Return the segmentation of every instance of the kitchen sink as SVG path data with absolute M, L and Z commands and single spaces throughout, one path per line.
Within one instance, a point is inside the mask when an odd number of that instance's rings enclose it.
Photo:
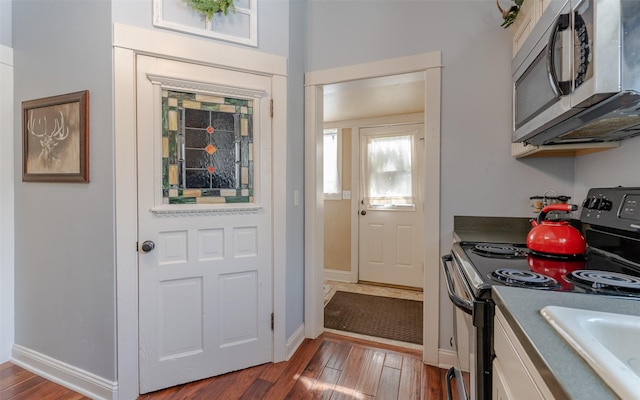
M 614 392 L 623 399 L 640 399 L 640 317 L 621 314 L 555 306 L 548 306 L 539 311 L 547 321 L 565 340 L 576 351 L 580 354 L 591 367 Z

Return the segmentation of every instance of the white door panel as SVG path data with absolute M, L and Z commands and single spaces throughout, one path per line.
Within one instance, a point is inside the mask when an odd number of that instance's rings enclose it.
M 143 56 L 139 56 L 137 89 L 138 123 L 138 196 L 139 242 L 154 241 L 155 248 L 139 255 L 139 332 L 140 394 L 272 361 L 273 337 L 271 329 L 272 293 L 271 178 L 269 96 L 271 83 L 268 77 Z M 198 94 L 202 102 L 215 102 L 222 97 L 246 99 L 253 108 L 252 121 L 243 120 L 231 111 L 236 106 L 224 103 L 220 108 L 232 114 L 237 137 L 246 135 L 247 126 L 253 126 L 253 140 L 240 158 L 238 147 L 225 147 L 217 142 L 209 154 L 235 154 L 236 173 L 231 175 L 239 182 L 247 182 L 251 177 L 253 186 L 248 189 L 243 187 L 195 190 L 186 186 L 176 201 L 189 204 L 170 203 L 179 190 L 169 193 L 162 184 L 189 169 L 189 161 L 173 171 L 166 168 L 168 148 L 163 132 L 161 96 L 169 90 Z M 192 144 L 185 138 L 176 142 L 189 149 Z M 208 134 L 224 135 L 223 130 L 217 127 Z M 215 191 L 214 197 L 204 198 L 207 190 Z M 250 200 L 231 204 L 243 196 Z M 234 146 L 246 146 L 239 138 Z M 175 130 L 175 121 L 165 122 L 170 126 Z
M 423 131 L 422 124 L 415 124 L 376 128 L 360 129 L 361 195 L 359 222 L 359 280 L 387 284 L 423 288 L 423 223 L 424 219 L 422 185 Z M 371 152 L 384 146 L 389 138 L 404 141 L 403 145 L 395 147 L 390 142 L 388 147 L 396 149 L 395 158 L 393 154 L 386 160 L 377 159 Z

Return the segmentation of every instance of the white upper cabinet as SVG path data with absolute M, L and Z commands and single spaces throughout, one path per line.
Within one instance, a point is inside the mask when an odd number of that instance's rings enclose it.
M 517 17 L 514 22 L 509 28 L 513 34 L 512 57 L 514 57 L 517 53 L 535 25 L 540 18 L 544 9 L 547 7 L 551 0 L 524 0 Z

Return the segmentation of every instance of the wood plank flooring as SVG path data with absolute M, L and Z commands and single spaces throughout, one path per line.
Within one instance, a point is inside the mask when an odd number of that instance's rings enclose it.
M 60 385 L 56 384 L 19 367 L 13 364 L 7 362 L 0 365 L 0 400 L 24 400 L 28 399 L 49 400 L 84 400 L 89 398 L 75 392 Z
M 273 364 L 267 364 L 139 396 L 140 400 L 216 399 L 233 400 L 288 400 L 311 399 L 340 400 L 440 400 L 446 398 L 444 382 L 445 370 L 423 365 L 421 361 L 421 352 L 361 340 L 329 333 L 325 333 L 315 340 L 305 340 L 290 361 Z M 0 400 L 44 399 L 69 400 L 88 399 L 81 395 L 44 379 L 10 363 L 0 364 Z

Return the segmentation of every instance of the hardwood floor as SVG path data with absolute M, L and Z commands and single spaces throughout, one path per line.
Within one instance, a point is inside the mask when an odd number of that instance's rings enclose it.
M 56 384 L 8 362 L 0 365 L 0 400 L 24 400 L 28 399 L 49 400 L 83 400 L 89 398 L 75 392 L 60 385 Z
M 282 400 L 315 399 L 338 400 L 409 400 L 413 399 L 428 400 L 440 400 L 446 397 L 444 387 L 445 370 L 423 365 L 421 361 L 422 352 L 326 333 L 314 340 L 305 340 L 290 361 L 273 364 L 266 364 L 140 396 L 139 400 L 216 399 L 233 400 L 237 399 L 256 400 L 261 399 Z M 41 399 L 72 400 L 87 398 L 9 363 L 0 365 L 0 400 Z

